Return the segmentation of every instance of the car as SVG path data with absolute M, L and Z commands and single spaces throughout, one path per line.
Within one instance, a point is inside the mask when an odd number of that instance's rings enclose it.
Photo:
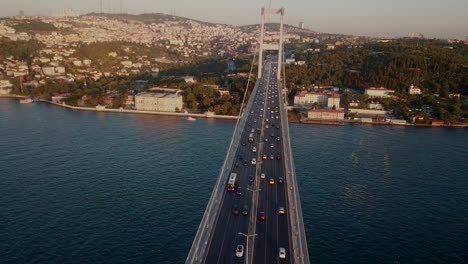
M 239 160 L 243 160 L 243 156 L 241 155 L 239 155 Z
M 266 177 L 265 173 L 261 173 L 260 177 L 261 179 L 265 179 Z
M 238 187 L 236 193 L 238 195 L 242 195 L 242 188 L 240 187 Z
M 248 165 L 248 162 L 246 161 L 244 161 L 243 165 L 246 166 Z
M 268 138 L 265 138 L 264 141 L 267 142 L 268 142 Z
M 264 212 L 262 210 L 259 214 L 259 220 L 264 221 L 266 220 L 266 217 Z
M 244 246 L 242 245 L 237 245 L 236 250 L 236 257 L 241 258 L 243 257 L 244 253 Z
M 246 146 L 246 142 L 242 142 L 242 146 Z
M 237 204 L 236 206 L 235 204 L 232 210 L 232 212 L 234 215 L 238 215 L 239 212 Z
M 255 132 L 255 129 L 253 127 L 250 132 L 253 133 Z
M 281 160 L 281 156 L 279 155 L 278 154 L 276 158 L 278 159 L 276 160 Z
M 272 144 L 271 143 L 270 148 L 274 148 L 274 145 Z
M 278 138 L 275 140 L 280 141 L 281 140 L 280 137 L 276 137 Z
M 278 177 L 277 181 L 278 181 L 279 184 L 282 184 L 283 182 L 283 178 L 282 177 Z
M 252 122 L 257 123 L 257 120 L 256 119 Z
M 270 185 L 274 185 L 275 182 L 273 178 L 271 178 L 270 177 L 269 182 Z
M 282 247 L 280 247 L 279 250 L 279 258 L 281 259 L 285 259 L 286 257 L 286 249 Z
M 265 128 L 268 129 L 270 127 L 267 125 L 265 125 Z
M 252 150 L 253 153 L 256 153 L 257 152 L 257 148 L 255 147 L 253 147 Z
M 279 116 L 276 116 L 276 119 L 279 119 Z
M 272 155 L 274 154 L 270 155 L 270 159 L 273 160 L 274 160 L 274 155 Z
M 274 137 L 274 134 L 272 133 L 271 132 L 270 137 Z
M 269 122 L 269 119 L 267 118 L 266 117 L 265 122 Z
M 254 177 L 253 176 L 249 176 L 248 180 L 250 184 L 251 183 L 254 181 Z
M 252 158 L 251 164 L 254 165 L 256 165 L 256 159 L 254 158 Z
M 263 160 L 267 160 L 267 155 L 263 155 Z
M 249 215 L 248 214 L 248 206 L 246 205 L 245 204 L 242 211 L 242 215 L 245 216 Z
M 278 213 L 282 215 L 285 214 L 285 208 L 283 207 L 279 207 Z
M 251 113 L 252 114 L 255 112 L 252 110 Z

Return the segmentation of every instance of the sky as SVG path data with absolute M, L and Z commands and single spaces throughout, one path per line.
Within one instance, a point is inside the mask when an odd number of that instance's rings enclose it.
M 103 12 L 125 12 L 134 14 L 156 12 L 169 13 L 173 12 L 177 15 L 204 21 L 240 25 L 252 24 L 260 22 L 260 8 L 264 6 L 279 7 L 285 7 L 286 11 L 285 19 L 286 23 L 296 25 L 302 21 L 306 27 L 321 32 L 386 37 L 408 36 L 409 31 L 429 37 L 466 39 L 468 35 L 468 0 L 328 0 L 324 1 L 306 0 L 161 0 L 102 0 Z M 0 16 L 13 16 L 18 14 L 21 9 L 28 15 L 54 15 L 66 8 L 71 8 L 82 14 L 90 12 L 99 12 L 101 0 L 0 0 Z

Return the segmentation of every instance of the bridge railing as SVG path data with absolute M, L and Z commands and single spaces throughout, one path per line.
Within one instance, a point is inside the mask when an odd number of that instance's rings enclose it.
M 233 165 L 238 146 L 245 128 L 246 123 L 253 104 L 253 100 L 249 100 L 240 119 L 237 123 L 223 164 L 209 201 L 200 224 L 189 253 L 185 263 L 188 264 L 194 264 L 203 263 L 207 249 L 209 245 L 210 241 L 224 196 L 226 192 L 225 190 L 225 186 Z M 259 84 L 257 81 L 250 97 L 253 98 L 257 92 Z
M 282 90 L 283 86 L 280 82 L 278 86 L 282 88 L 279 94 L 280 103 L 281 121 L 284 149 L 284 156 L 286 176 L 288 186 L 287 197 L 289 204 L 289 221 L 291 229 L 291 238 L 293 253 L 294 263 L 309 264 L 310 262 L 303 218 L 300 198 L 292 151 L 290 140 L 288 120 L 287 111 L 284 106 L 284 100 Z

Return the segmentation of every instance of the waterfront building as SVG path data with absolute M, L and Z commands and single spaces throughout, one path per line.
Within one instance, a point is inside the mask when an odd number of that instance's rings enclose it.
M 323 93 L 319 93 L 303 91 L 297 94 L 294 98 L 294 106 L 297 107 L 312 107 L 316 102 L 319 106 L 323 106 L 327 105 L 328 101 L 328 97 L 327 94 Z
M 0 80 L 0 95 L 6 95 L 10 94 L 11 91 L 13 86 L 9 80 Z
M 334 108 L 332 107 L 339 108 L 340 106 L 340 95 L 333 93 L 322 93 L 302 91 L 297 94 L 294 98 L 294 106 L 297 108 L 309 108 L 317 104 L 318 108 L 319 107 L 325 108 L 323 107 Z
M 418 95 L 422 93 L 421 90 L 422 89 L 413 85 L 411 85 L 408 90 L 408 93 L 411 95 Z
M 161 93 L 143 92 L 135 95 L 135 107 L 137 110 L 152 111 L 170 112 L 174 112 L 182 110 L 183 106 L 183 102 L 182 97 L 179 93 L 164 93 L 166 92 Z
M 384 87 L 377 88 L 373 87 L 372 87 L 365 89 L 365 94 L 369 96 L 370 97 L 382 97 L 380 98 L 390 97 L 394 92 L 394 90 L 384 88 Z
M 340 95 L 338 94 L 330 94 L 327 101 L 327 107 L 331 109 L 332 108 L 339 109 L 340 107 Z
M 344 120 L 344 111 L 342 110 L 322 109 L 312 109 L 308 111 L 308 115 L 307 116 L 309 120 L 314 120 L 333 121 L 340 121 Z

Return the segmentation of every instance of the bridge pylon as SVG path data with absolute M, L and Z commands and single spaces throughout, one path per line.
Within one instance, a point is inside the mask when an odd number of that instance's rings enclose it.
M 281 78 L 282 61 L 283 55 L 283 21 L 285 12 L 284 8 L 276 9 L 266 8 L 262 7 L 261 12 L 261 23 L 259 45 L 259 57 L 258 78 L 260 79 L 262 74 L 263 58 L 263 52 L 270 50 L 278 50 L 278 60 L 277 75 L 277 79 L 280 80 Z M 272 15 L 280 16 L 279 21 L 279 39 L 277 43 L 265 43 L 265 20 Z

